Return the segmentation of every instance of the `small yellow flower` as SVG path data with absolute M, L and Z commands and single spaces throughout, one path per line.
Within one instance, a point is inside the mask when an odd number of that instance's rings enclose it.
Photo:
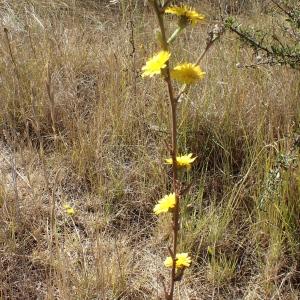
M 74 209 L 68 204 L 64 204 L 63 207 L 64 208 L 66 213 L 70 216 L 73 216 L 75 213 Z
M 188 253 L 177 253 L 176 256 L 176 268 L 179 269 L 183 268 L 190 267 L 191 262 L 191 258 L 188 255 Z M 165 267 L 172 268 L 173 265 L 173 261 L 172 257 L 167 257 L 164 262 Z
M 158 215 L 161 213 L 167 212 L 171 209 L 175 207 L 176 201 L 175 193 L 171 193 L 171 194 L 165 196 L 161 199 L 158 202 L 155 206 L 153 210 L 156 215 Z
M 205 19 L 205 16 L 192 9 L 192 8 L 185 5 L 181 5 L 183 6 L 171 6 L 167 8 L 166 7 L 165 13 L 173 14 L 178 16 L 181 18 L 185 19 L 193 25 L 194 25 L 198 22 Z
M 193 154 L 191 153 L 189 154 L 176 157 L 177 166 L 180 168 L 184 168 L 185 166 L 189 171 L 191 168 L 191 163 L 193 163 L 195 161 L 196 157 L 191 158 Z M 166 164 L 173 164 L 173 159 L 171 158 L 169 158 L 165 160 L 166 162 Z
M 185 63 L 177 66 L 171 71 L 171 77 L 176 80 L 182 83 L 187 84 L 192 84 L 199 80 L 203 78 L 205 74 L 200 68 L 200 67 L 195 64 L 189 63 Z
M 161 51 L 155 55 L 147 61 L 145 66 L 142 67 L 142 72 L 143 70 L 142 77 L 144 77 L 148 76 L 152 77 L 152 76 L 157 74 L 161 74 L 161 70 L 165 68 L 166 66 L 166 64 L 169 59 L 171 55 L 171 53 L 167 51 Z

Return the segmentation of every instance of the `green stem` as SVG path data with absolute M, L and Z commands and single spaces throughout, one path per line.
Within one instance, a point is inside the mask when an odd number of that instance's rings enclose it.
M 178 27 L 173 33 L 169 39 L 168 38 L 167 42 L 169 45 L 175 40 L 177 36 L 183 29 L 182 27 Z

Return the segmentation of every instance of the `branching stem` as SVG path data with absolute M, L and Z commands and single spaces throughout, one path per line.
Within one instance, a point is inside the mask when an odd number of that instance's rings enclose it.
M 170 75 L 170 69 L 168 62 L 164 71 L 165 79 L 168 89 L 170 103 L 171 113 L 171 125 L 172 145 L 172 149 L 171 153 L 173 164 L 172 163 L 173 181 L 173 187 L 175 195 L 175 206 L 173 212 L 173 247 L 171 255 L 173 262 L 171 274 L 170 290 L 166 295 L 166 300 L 172 300 L 174 295 L 174 290 L 176 278 L 176 258 L 178 238 L 179 224 L 180 198 L 178 186 L 178 176 L 176 160 L 177 152 L 177 100 L 174 95 L 174 91 Z M 162 11 L 164 11 L 156 0 L 153 3 L 154 9 L 157 16 L 160 28 L 162 40 L 162 44 L 163 50 L 167 51 L 169 50 L 164 23 Z

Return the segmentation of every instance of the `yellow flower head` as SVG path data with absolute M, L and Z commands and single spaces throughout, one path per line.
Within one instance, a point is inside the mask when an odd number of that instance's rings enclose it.
M 165 13 L 173 14 L 178 16 L 183 19 L 183 24 L 185 19 L 187 21 L 189 22 L 193 25 L 194 25 L 198 22 L 205 19 L 205 16 L 192 9 L 192 8 L 185 5 L 181 5 L 183 6 L 173 6 L 166 8 Z
M 188 253 L 177 253 L 176 256 L 176 268 L 179 269 L 183 268 L 190 267 L 191 262 L 191 258 L 188 255 Z M 165 261 L 164 262 L 165 267 L 172 268 L 173 264 L 173 260 L 172 257 L 167 257 Z
M 192 84 L 199 80 L 203 78 L 205 74 L 200 68 L 200 67 L 195 64 L 189 63 L 185 63 L 177 66 L 171 71 L 171 74 L 172 78 L 182 83 L 187 84 Z
M 153 210 L 156 215 L 158 215 L 161 213 L 167 212 L 171 209 L 175 207 L 176 201 L 175 193 L 171 193 L 171 194 L 165 196 L 161 199 L 158 202 L 155 206 Z
M 142 77 L 149 76 L 151 77 L 156 74 L 161 74 L 161 70 L 165 68 L 166 66 L 166 64 L 169 59 L 171 55 L 170 52 L 166 51 L 161 51 L 155 55 L 147 61 L 145 66 L 142 67 L 142 72 L 143 70 Z
M 73 216 L 75 213 L 74 209 L 68 204 L 64 204 L 63 207 L 64 208 L 66 213 L 70 216 Z
M 180 168 L 184 168 L 185 166 L 189 171 L 191 167 L 191 163 L 193 163 L 195 161 L 196 157 L 191 158 L 193 154 L 191 153 L 186 155 L 176 157 L 177 166 Z M 169 158 L 165 160 L 166 162 L 166 164 L 173 164 L 173 159 L 171 158 Z

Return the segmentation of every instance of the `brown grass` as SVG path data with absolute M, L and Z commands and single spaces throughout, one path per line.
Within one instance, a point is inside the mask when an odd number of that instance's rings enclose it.
M 7 33 L 1 33 L 0 86 L 0 123 L 1 129 L 0 176 L 0 299 L 160 299 L 162 291 L 160 278 L 167 275 L 162 263 L 168 252 L 165 246 L 170 236 L 169 217 L 155 218 L 152 213 L 153 204 L 170 188 L 169 169 L 161 163 L 168 154 L 165 145 L 169 142 L 167 93 L 159 79 L 141 80 L 140 68 L 157 47 L 153 42 L 153 30 L 156 26 L 153 14 L 142 6 L 125 1 L 116 6 L 99 5 L 98 1 L 15 1 L 2 1 L 0 5 L 0 16 Z M 179 150 L 194 152 L 198 157 L 197 164 L 187 178 L 192 184 L 191 191 L 184 201 L 180 248 L 191 252 L 194 262 L 176 291 L 176 299 L 299 299 L 299 188 L 300 170 L 297 162 L 298 148 L 292 145 L 299 132 L 299 73 L 283 67 L 237 68 L 235 64 L 252 61 L 252 53 L 241 46 L 231 34 L 226 33 L 202 61 L 201 66 L 207 73 L 206 79 L 187 94 L 180 106 Z M 210 17 L 209 22 L 184 33 L 174 54 L 177 59 L 195 60 L 203 48 L 207 30 L 217 12 L 209 5 L 194 5 Z M 255 4 L 252 12 L 238 17 L 248 24 L 272 26 L 270 16 L 261 17 Z M 76 211 L 74 218 L 67 217 L 62 206 L 65 202 L 71 204 Z

